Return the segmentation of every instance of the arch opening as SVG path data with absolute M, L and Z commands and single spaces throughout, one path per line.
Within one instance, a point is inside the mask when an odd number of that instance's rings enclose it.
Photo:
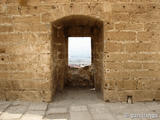
M 88 87 L 93 88 L 97 91 L 101 91 L 101 92 L 103 96 L 103 82 L 104 78 L 103 71 L 104 73 L 103 66 L 103 53 L 104 49 L 103 30 L 103 21 L 99 20 L 99 19 L 81 15 L 72 15 L 74 16 L 70 16 L 62 18 L 52 23 L 52 43 L 51 41 L 52 47 L 52 68 L 51 66 L 52 72 L 53 93 L 53 97 L 57 91 L 63 91 L 63 90 L 65 86 L 69 87 L 73 87 L 72 82 L 73 81 L 69 82 L 69 80 L 73 74 L 69 73 L 73 73 L 75 69 L 74 68 L 70 68 L 68 64 L 68 38 L 71 37 L 91 37 L 91 66 L 84 67 L 83 70 L 85 70 L 89 71 L 89 77 L 90 81 L 87 86 Z M 81 85 L 80 83 L 75 87 L 82 87 L 83 81 Z M 75 81 L 77 83 L 79 82 L 76 78 Z M 79 72 L 80 75 L 83 72 Z

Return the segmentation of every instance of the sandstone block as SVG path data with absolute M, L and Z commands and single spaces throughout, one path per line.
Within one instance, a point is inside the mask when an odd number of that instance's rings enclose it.
M 14 15 L 20 15 L 21 14 L 20 9 L 17 4 L 16 6 L 15 4 L 17 3 L 15 2 L 16 3 L 12 5 L 8 5 L 7 8 L 7 15 L 11 15 L 9 16 Z
M 115 27 L 117 30 L 128 30 L 139 31 L 143 31 L 144 29 L 144 25 L 142 24 L 138 24 L 124 23 L 118 23 L 120 24 L 116 24 Z
M 160 25 L 157 23 L 146 23 L 144 26 L 144 30 L 147 31 L 151 31 L 158 32 L 160 29 Z
M 124 80 L 120 81 L 117 81 L 117 88 L 120 90 L 136 90 L 137 85 L 137 81 L 133 80 Z
M 158 100 L 159 102 L 160 98 L 160 91 L 155 91 L 155 100 Z
M 104 93 L 104 100 L 106 101 L 117 102 L 118 100 L 118 95 L 116 91 L 114 90 L 105 90 Z
M 153 46 L 149 43 L 133 43 L 129 44 L 126 44 L 126 51 L 129 52 L 149 52 L 153 51 L 154 48 L 152 49 Z
M 21 24 L 17 23 L 19 24 L 15 24 L 14 30 L 17 32 L 49 32 L 51 30 L 50 25 L 46 24 L 28 24 L 30 23 L 26 24 Z
M 1 15 L 0 18 L 0 24 L 12 24 L 12 18 L 10 17 Z
M 13 43 L 14 44 L 15 43 L 22 42 L 23 38 L 22 39 L 22 34 L 20 33 L 13 33 L 7 34 L 3 33 L 5 34 L 0 34 L 0 43 L 2 44 L 6 44 Z M 8 32 L 7 29 L 6 32 Z
M 131 22 L 142 23 L 155 22 L 159 22 L 160 18 L 158 15 L 159 13 L 159 11 L 147 11 L 147 12 L 140 14 L 136 13 L 138 14 L 132 14 L 131 17 Z
M 143 41 L 141 42 L 145 41 L 149 41 L 153 40 L 154 36 L 155 36 L 154 32 L 138 32 L 137 37 L 138 42 L 139 41 Z
M 109 62 L 110 61 L 104 63 L 104 68 L 107 69 L 111 69 L 120 70 L 124 69 L 123 64 L 123 63 Z
M 136 39 L 136 33 L 134 32 L 107 32 L 106 34 L 107 40 L 121 41 L 135 41 Z
M 104 24 L 104 30 L 107 31 L 115 29 L 114 28 L 114 23 L 113 23 L 106 21 Z
M 154 97 L 152 96 L 154 95 L 152 91 L 148 90 L 150 91 L 146 90 L 143 90 L 139 91 L 135 91 L 134 94 L 133 100 L 136 101 L 145 101 L 143 100 L 148 101 L 152 101 Z
M 108 53 L 104 54 L 104 61 L 107 62 L 117 62 L 115 61 L 120 62 L 127 60 L 127 56 L 129 55 L 125 54 L 113 54 L 109 53 L 107 54 Z
M 142 69 L 142 64 L 141 63 L 137 63 L 127 62 L 128 63 L 123 63 L 124 69 Z
M 105 48 L 105 52 L 124 52 L 124 46 L 125 48 L 124 44 L 111 42 L 107 42 L 105 46 L 106 50 Z
M 28 16 L 24 17 L 20 16 L 21 17 L 17 16 L 13 18 L 13 22 L 16 23 L 40 23 L 40 16 Z
M 137 85 L 137 89 L 139 90 L 143 90 L 152 89 L 153 85 L 152 87 L 152 80 L 140 80 L 142 79 L 138 80 Z
M 116 81 L 114 80 L 106 80 L 104 84 L 104 88 L 107 90 L 115 90 L 116 88 Z
M 13 32 L 13 26 L 6 26 L 2 25 L 4 26 L 0 26 L 0 32 Z
M 113 12 L 112 16 L 112 20 L 115 22 L 129 22 L 130 21 L 130 17 L 129 13 L 119 13 Z

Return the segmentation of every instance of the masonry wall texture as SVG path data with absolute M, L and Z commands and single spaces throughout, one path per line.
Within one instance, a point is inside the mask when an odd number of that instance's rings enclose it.
M 93 74 L 92 67 L 90 66 L 86 66 L 84 67 L 78 68 L 72 67 L 68 67 L 68 72 L 66 80 L 66 86 L 69 87 L 88 88 L 94 88 Z
M 92 48 L 93 62 L 95 73 L 94 72 L 96 88 L 100 88 L 105 101 L 127 101 L 128 97 L 132 96 L 133 101 L 147 101 L 160 100 L 160 19 L 160 0 L 0 0 L 0 100 L 17 100 L 44 101 L 53 101 L 56 90 L 63 90 L 67 68 L 67 44 L 66 40 L 68 36 L 88 36 L 88 35 L 93 37 Z M 88 31 L 90 31 L 84 34 L 83 31 Z

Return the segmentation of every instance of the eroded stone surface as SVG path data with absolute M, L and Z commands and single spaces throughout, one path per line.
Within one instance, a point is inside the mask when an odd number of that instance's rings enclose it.
M 114 102 L 123 101 L 127 101 L 128 97 L 132 97 L 133 101 L 149 101 L 160 100 L 160 76 L 159 74 L 160 66 L 159 62 L 160 58 L 160 49 L 159 45 L 160 33 L 160 22 L 159 0 L 6 0 L 1 0 L 0 3 L 0 100 L 16 100 L 39 101 L 53 101 L 56 91 L 63 91 L 67 74 L 67 55 L 68 57 L 67 38 L 70 36 L 90 36 L 92 39 L 92 61 L 94 73 L 93 77 L 96 90 L 102 90 L 104 100 Z
M 71 87 L 88 87 L 93 88 L 94 86 L 93 75 L 92 77 L 93 73 L 92 68 L 91 66 L 87 66 L 79 68 L 73 67 L 68 67 L 68 72 L 66 82 L 67 80 L 67 82 L 66 86 Z

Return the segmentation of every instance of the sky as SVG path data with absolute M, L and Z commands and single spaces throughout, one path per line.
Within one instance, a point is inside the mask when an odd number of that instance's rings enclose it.
M 83 57 L 81 58 L 85 57 L 89 58 L 87 57 L 91 58 L 91 37 L 70 37 L 68 38 L 69 44 L 68 48 L 69 52 L 68 50 L 69 54 L 69 58 L 71 57 L 75 57 L 79 58 Z

